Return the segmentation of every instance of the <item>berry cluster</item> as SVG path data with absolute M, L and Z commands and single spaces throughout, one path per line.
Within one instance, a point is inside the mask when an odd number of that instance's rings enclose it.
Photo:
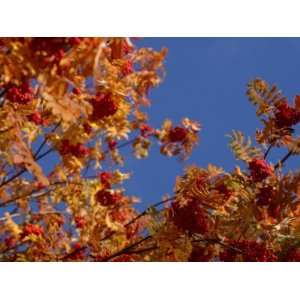
M 119 209 L 115 208 L 111 211 L 110 215 L 112 220 L 114 221 L 122 224 L 125 223 L 128 218 L 128 215 L 127 215 L 125 210 L 123 209 Z
M 80 260 L 84 259 L 85 253 L 84 248 L 81 243 L 77 242 L 72 245 L 72 251 L 73 251 L 68 257 L 71 259 Z
M 18 85 L 10 85 L 6 93 L 6 98 L 10 101 L 14 103 L 22 104 L 26 104 L 32 101 L 33 99 L 33 91 L 28 82 L 23 82 L 23 83 L 17 86 Z
M 231 241 L 228 245 L 224 251 L 220 255 L 220 260 L 226 262 L 233 262 L 241 259 L 246 262 L 271 262 L 279 260 L 272 250 L 268 249 L 262 244 L 260 244 L 255 241 Z
M 32 234 L 34 235 L 41 236 L 44 232 L 43 228 L 40 225 L 36 224 L 26 224 L 23 229 L 22 236 L 23 237 L 25 237 Z
M 281 204 L 275 201 L 272 201 L 268 207 L 268 215 L 271 217 L 275 219 L 278 219 L 280 217 L 282 210 Z
M 122 44 L 122 52 L 125 56 L 126 55 L 130 53 L 133 52 L 134 49 L 135 48 L 126 41 L 123 41 Z
M 15 246 L 17 242 L 17 241 L 16 237 L 9 235 L 11 236 L 7 236 L 4 240 L 5 245 L 9 248 L 11 248 Z
M 103 206 L 109 206 L 114 205 L 122 199 L 122 195 L 120 193 L 104 189 L 105 190 L 100 190 L 95 194 L 95 198 L 97 202 L 101 204 Z
M 111 184 L 112 174 L 108 172 L 103 172 L 99 174 L 99 178 L 101 183 L 107 188 L 110 188 L 111 186 Z
M 300 249 L 296 249 L 294 248 L 290 250 L 285 257 L 284 261 L 293 262 L 300 262 Z
M 185 128 L 179 127 L 178 126 L 176 127 L 171 129 L 169 133 L 169 138 L 170 142 L 174 143 L 179 142 L 183 143 L 186 139 L 187 135 L 187 130 Z
M 91 116 L 91 120 L 95 121 L 100 120 L 106 117 L 112 116 L 113 115 L 117 112 L 118 108 L 117 104 L 114 102 L 110 94 L 106 94 L 98 93 L 97 94 L 94 98 L 92 98 L 90 102 L 93 108 L 93 112 Z
M 256 202 L 258 206 L 268 206 L 271 202 L 273 199 L 275 195 L 275 191 L 273 187 L 271 186 L 267 186 L 260 188 L 260 189 L 257 195 L 257 202 Z
M 276 105 L 275 120 L 276 126 L 279 128 L 290 127 L 297 124 L 300 120 L 300 112 L 293 107 L 290 106 L 287 102 L 288 101 L 281 101 Z
M 154 134 L 155 134 L 155 129 L 153 128 L 149 125 L 145 123 L 141 124 L 139 128 L 140 130 L 141 136 L 146 138 Z
M 128 43 L 128 41 L 123 39 L 122 40 L 118 39 L 112 39 L 109 44 L 111 52 L 111 60 L 120 59 L 132 52 L 133 52 L 134 48 L 131 44 L 132 43 Z
M 132 62 L 128 60 L 128 61 L 125 62 L 121 67 L 121 72 L 123 76 L 131 75 L 130 74 L 134 71 Z
M 86 224 L 87 223 L 85 218 L 81 216 L 75 216 L 74 220 L 77 228 L 83 228 Z
M 83 128 L 85 133 L 88 135 L 90 135 L 92 131 L 92 128 L 90 124 L 86 122 L 86 123 L 83 124 Z
M 75 144 L 77 145 L 72 145 L 69 140 L 66 139 L 62 141 L 61 144 L 59 151 L 62 155 L 65 155 L 70 154 L 79 158 L 82 158 L 87 156 L 90 152 L 89 148 L 80 143 Z
M 203 247 L 193 247 L 192 252 L 188 260 L 190 262 L 208 262 L 211 258 L 211 254 L 209 250 L 207 248 Z
M 71 48 L 80 44 L 81 42 L 81 38 L 75 37 L 68 38 L 58 37 L 54 38 L 40 37 L 32 38 L 30 45 L 30 49 L 37 55 L 43 57 L 44 68 L 50 64 L 58 64 L 64 57 L 66 52 Z
M 181 207 L 178 202 L 173 202 L 171 212 L 171 218 L 176 226 L 181 229 L 190 233 L 198 233 L 203 234 L 207 232 L 209 228 L 208 220 L 204 213 L 203 209 L 200 205 L 196 200 L 190 200 L 185 206 Z
M 273 174 L 273 171 L 271 167 L 265 160 L 261 159 L 254 158 L 253 160 L 249 162 L 249 167 L 252 179 L 252 180 L 256 182 L 261 181 L 265 179 Z
M 40 112 L 37 111 L 27 116 L 27 119 L 31 122 L 37 125 L 47 125 L 46 119 L 45 121 L 42 117 L 42 116 Z
M 68 41 L 71 46 L 77 46 L 82 42 L 82 38 L 78 37 L 72 37 L 68 38 Z
M 81 90 L 77 87 L 74 87 L 72 90 L 72 92 L 73 94 L 78 96 L 79 95 L 81 94 Z

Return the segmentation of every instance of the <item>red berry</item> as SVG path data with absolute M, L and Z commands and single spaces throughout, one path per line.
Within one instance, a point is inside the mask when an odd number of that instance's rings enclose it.
M 70 254 L 67 256 L 71 259 L 81 260 L 84 259 L 84 249 L 83 245 L 79 242 L 77 242 L 72 245 L 72 249 L 73 249 L 71 254 Z
M 81 90 L 79 88 L 75 87 L 72 89 L 72 93 L 74 93 L 76 95 L 80 95 L 81 94 Z
M 109 142 L 108 140 L 108 146 L 111 151 L 112 151 L 116 148 L 117 144 L 118 143 L 114 140 L 110 140 Z
M 77 143 L 76 145 L 72 147 L 72 154 L 77 157 L 80 158 L 82 158 L 88 155 L 89 155 L 90 151 L 87 147 L 80 143 Z
M 12 102 L 20 104 L 26 104 L 33 100 L 33 91 L 30 86 L 28 82 L 23 82 L 22 84 L 18 86 L 14 85 L 9 88 L 6 94 L 7 99 Z
M 115 204 L 121 200 L 122 196 L 120 193 L 114 192 L 107 190 L 101 190 L 97 192 L 95 196 L 97 202 L 98 202 L 103 206 L 110 206 Z
M 211 251 L 204 247 L 193 247 L 192 253 L 191 254 L 189 258 L 189 262 L 207 262 L 210 260 L 211 256 Z
M 271 186 L 267 186 L 260 189 L 257 195 L 257 202 L 256 202 L 258 206 L 268 206 L 271 202 L 273 199 L 275 195 L 275 191 L 273 187 Z
M 261 181 L 265 179 L 273 174 L 273 171 L 269 164 L 264 160 L 255 158 L 249 163 L 249 167 L 252 179 L 256 182 Z
M 36 188 L 39 190 L 42 189 L 46 187 L 46 185 L 40 182 L 39 183 L 38 181 L 37 186 Z
M 88 124 L 90 123 L 85 123 L 83 124 L 84 132 L 89 135 L 90 133 L 91 135 L 92 129 L 91 125 Z
M 66 155 L 71 154 L 79 158 L 82 158 L 90 154 L 90 149 L 80 143 L 75 144 L 77 145 L 72 145 L 69 140 L 63 140 L 61 143 L 60 150 L 59 150 L 62 155 Z
M 62 49 L 61 49 L 57 52 L 56 57 L 58 61 L 62 60 L 65 55 L 65 51 Z
M 31 234 L 39 236 L 41 236 L 44 232 L 43 228 L 40 225 L 36 224 L 26 224 L 23 229 L 22 236 L 23 237 L 25 237 Z
M 141 124 L 140 127 L 141 136 L 146 138 L 154 134 L 155 132 L 155 131 L 152 127 L 147 124 Z
M 294 249 L 294 248 L 290 250 L 289 250 L 284 260 L 284 261 L 291 262 L 300 262 L 300 250 L 298 249 Z
M 297 124 L 300 120 L 300 115 L 298 111 L 294 108 L 290 106 L 289 105 L 286 101 L 280 101 L 276 106 L 277 111 L 275 113 L 275 120 L 277 127 L 281 128 L 286 127 L 290 127 Z
M 112 174 L 108 172 L 103 172 L 99 174 L 99 178 L 102 184 L 105 185 L 106 188 L 109 188 L 110 186 L 110 181 L 112 178 Z
M 208 232 L 209 226 L 207 218 L 204 213 L 203 209 L 196 200 L 190 200 L 185 206 L 181 207 L 178 202 L 173 202 L 172 205 L 171 218 L 177 227 L 183 230 L 187 231 L 191 233 L 199 233 L 203 234 Z
M 187 136 L 187 130 L 184 128 L 180 127 L 176 127 L 172 129 L 171 129 L 169 133 L 169 137 L 170 141 L 175 143 L 176 142 L 181 142 L 185 141 L 185 140 Z
M 48 67 L 52 67 L 54 63 L 58 65 L 65 55 L 66 51 L 68 51 L 72 45 L 72 40 L 70 43 L 69 38 L 31 38 L 30 49 L 34 52 L 34 56 L 42 62 L 39 64 L 42 68 Z M 58 69 L 58 73 L 62 73 L 62 69 Z
M 76 216 L 75 219 L 75 223 L 77 228 L 82 228 L 86 225 L 86 221 L 84 217 L 78 216 Z
M 77 242 L 73 244 L 73 249 L 78 250 L 82 248 L 82 246 L 80 242 Z
M 121 68 L 121 73 L 124 75 L 122 76 L 126 76 L 130 74 L 134 71 L 133 66 L 131 61 L 127 61 L 127 62 L 123 64 Z
M 71 46 L 76 46 L 80 44 L 82 39 L 83 38 L 75 37 L 71 37 L 70 39 L 69 37 L 69 42 Z
M 124 41 L 122 44 L 122 51 L 124 55 L 126 55 L 132 52 L 133 52 L 134 48 L 133 46 L 127 43 L 127 41 Z
M 118 108 L 117 104 L 112 99 L 111 95 L 98 93 L 94 98 L 90 101 L 93 108 L 93 112 L 91 116 L 91 119 L 97 121 L 95 120 L 100 120 L 106 117 L 112 116 L 113 115 L 117 112 Z
M 62 140 L 59 151 L 60 151 L 61 154 L 64 155 L 70 154 L 72 150 L 72 146 L 69 140 L 63 139 L 65 140 Z
M 277 261 L 278 258 L 272 250 L 268 249 L 262 244 L 255 241 L 231 241 L 228 245 L 220 255 L 220 261 L 231 262 L 240 260 L 247 262 L 270 262 Z
M 17 239 L 16 238 L 12 236 L 9 236 L 5 238 L 4 241 L 5 245 L 9 248 L 10 248 L 14 247 L 17 243 Z
M 110 215 L 112 219 L 113 220 L 120 223 L 125 223 L 128 218 L 128 216 L 125 210 L 119 209 L 115 209 L 113 210 L 112 210 Z
M 39 112 L 35 112 L 27 116 L 28 120 L 36 124 L 37 125 L 43 125 L 44 122 L 42 117 L 40 113 Z
M 279 218 L 281 213 L 281 206 L 280 204 L 275 202 L 271 202 L 269 206 L 268 207 L 268 212 L 269 216 L 275 219 Z

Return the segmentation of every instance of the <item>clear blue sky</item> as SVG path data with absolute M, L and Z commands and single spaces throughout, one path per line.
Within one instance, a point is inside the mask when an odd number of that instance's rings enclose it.
M 185 166 L 194 163 L 206 167 L 209 162 L 219 165 L 229 171 L 235 166 L 236 162 L 227 145 L 229 139 L 224 136 L 233 129 L 240 129 L 247 135 L 254 136 L 255 130 L 260 125 L 255 116 L 255 110 L 245 95 L 247 82 L 256 77 L 260 77 L 271 83 L 276 83 L 291 102 L 295 94 L 300 93 L 300 39 L 293 38 L 152 38 L 145 38 L 137 42 L 138 47 L 143 46 L 159 49 L 164 46 L 169 49 L 166 64 L 167 77 L 163 83 L 151 93 L 151 97 L 153 101 L 149 113 L 151 126 L 159 126 L 166 117 L 178 122 L 185 116 L 199 121 L 203 127 L 200 137 L 200 144 L 194 151 L 190 159 L 182 163 L 175 158 L 167 158 L 159 154 L 158 147 L 153 148 L 148 159 L 142 160 L 129 159 L 125 170 L 130 170 L 134 172 L 132 179 L 127 183 L 128 193 L 141 197 L 143 202 L 139 207 L 143 208 L 152 203 L 159 201 L 165 193 L 171 194 L 176 176 L 182 173 Z M 286 152 L 270 155 L 270 159 L 274 162 Z M 297 167 L 297 157 L 289 161 L 289 166 Z

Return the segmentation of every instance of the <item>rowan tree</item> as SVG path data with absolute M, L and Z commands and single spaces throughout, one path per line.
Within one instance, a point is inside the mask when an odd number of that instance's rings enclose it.
M 163 62 L 168 51 L 135 47 L 133 38 L 1 38 L 0 43 L 0 204 L 1 211 L 0 254 L 3 261 L 298 261 L 300 257 L 299 188 L 300 172 L 286 171 L 283 167 L 289 157 L 300 153 L 299 138 L 295 133 L 295 127 L 300 121 L 300 96 L 296 96 L 292 106 L 275 86 L 270 86 L 260 78 L 249 82 L 247 93 L 250 100 L 257 108 L 257 115 L 263 126 L 257 131 L 254 144 L 239 131 L 233 131 L 230 137 L 230 145 L 237 159 L 243 164 L 229 172 L 211 164 L 206 167 L 190 166 L 176 179 L 173 195 L 164 198 L 140 213 L 135 209 L 136 197 L 125 192 L 123 182 L 130 179 L 130 173 L 121 173 L 120 168 L 127 163 L 121 148 L 132 147 L 132 154 L 138 159 L 147 158 L 151 144 L 159 143 L 162 155 L 186 159 L 197 143 L 200 124 L 185 117 L 179 125 L 167 119 L 160 128 L 153 128 L 146 112 L 150 104 L 149 91 L 159 85 L 165 75 Z M 268 154 L 280 147 L 287 149 L 287 153 L 275 166 L 268 161 Z

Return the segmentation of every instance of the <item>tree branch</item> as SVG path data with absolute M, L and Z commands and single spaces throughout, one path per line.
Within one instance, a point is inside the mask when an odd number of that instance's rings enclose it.
M 266 160 L 268 155 L 270 151 L 273 147 L 273 146 L 274 145 L 270 144 L 266 151 L 264 155 L 264 160 Z
M 43 141 L 39 147 L 36 151 L 33 157 L 36 158 L 40 152 L 41 152 L 43 148 L 46 144 L 48 140 L 48 137 L 45 137 Z M 61 123 L 61 121 L 59 121 L 51 131 L 50 133 L 51 133 L 55 132 L 60 125 Z
M 278 166 L 282 166 L 285 161 L 293 154 L 293 152 L 291 149 L 280 161 L 276 164 L 274 168 L 276 169 L 280 167 Z
M 150 235 L 130 245 L 115 253 L 109 256 L 102 260 L 100 261 L 105 262 L 112 260 L 114 258 L 123 254 L 125 254 L 131 249 L 139 245 L 145 241 L 150 239 L 153 237 Z
M 135 217 L 130 221 L 123 226 L 126 228 L 133 224 L 139 219 L 144 216 L 148 214 L 150 209 L 153 208 L 157 207 L 163 204 L 171 201 L 175 199 L 175 196 L 171 197 L 156 203 L 151 205 L 141 213 Z M 105 236 L 104 238 L 100 239 L 100 242 L 106 240 L 115 234 L 117 232 L 111 232 L 111 233 Z

